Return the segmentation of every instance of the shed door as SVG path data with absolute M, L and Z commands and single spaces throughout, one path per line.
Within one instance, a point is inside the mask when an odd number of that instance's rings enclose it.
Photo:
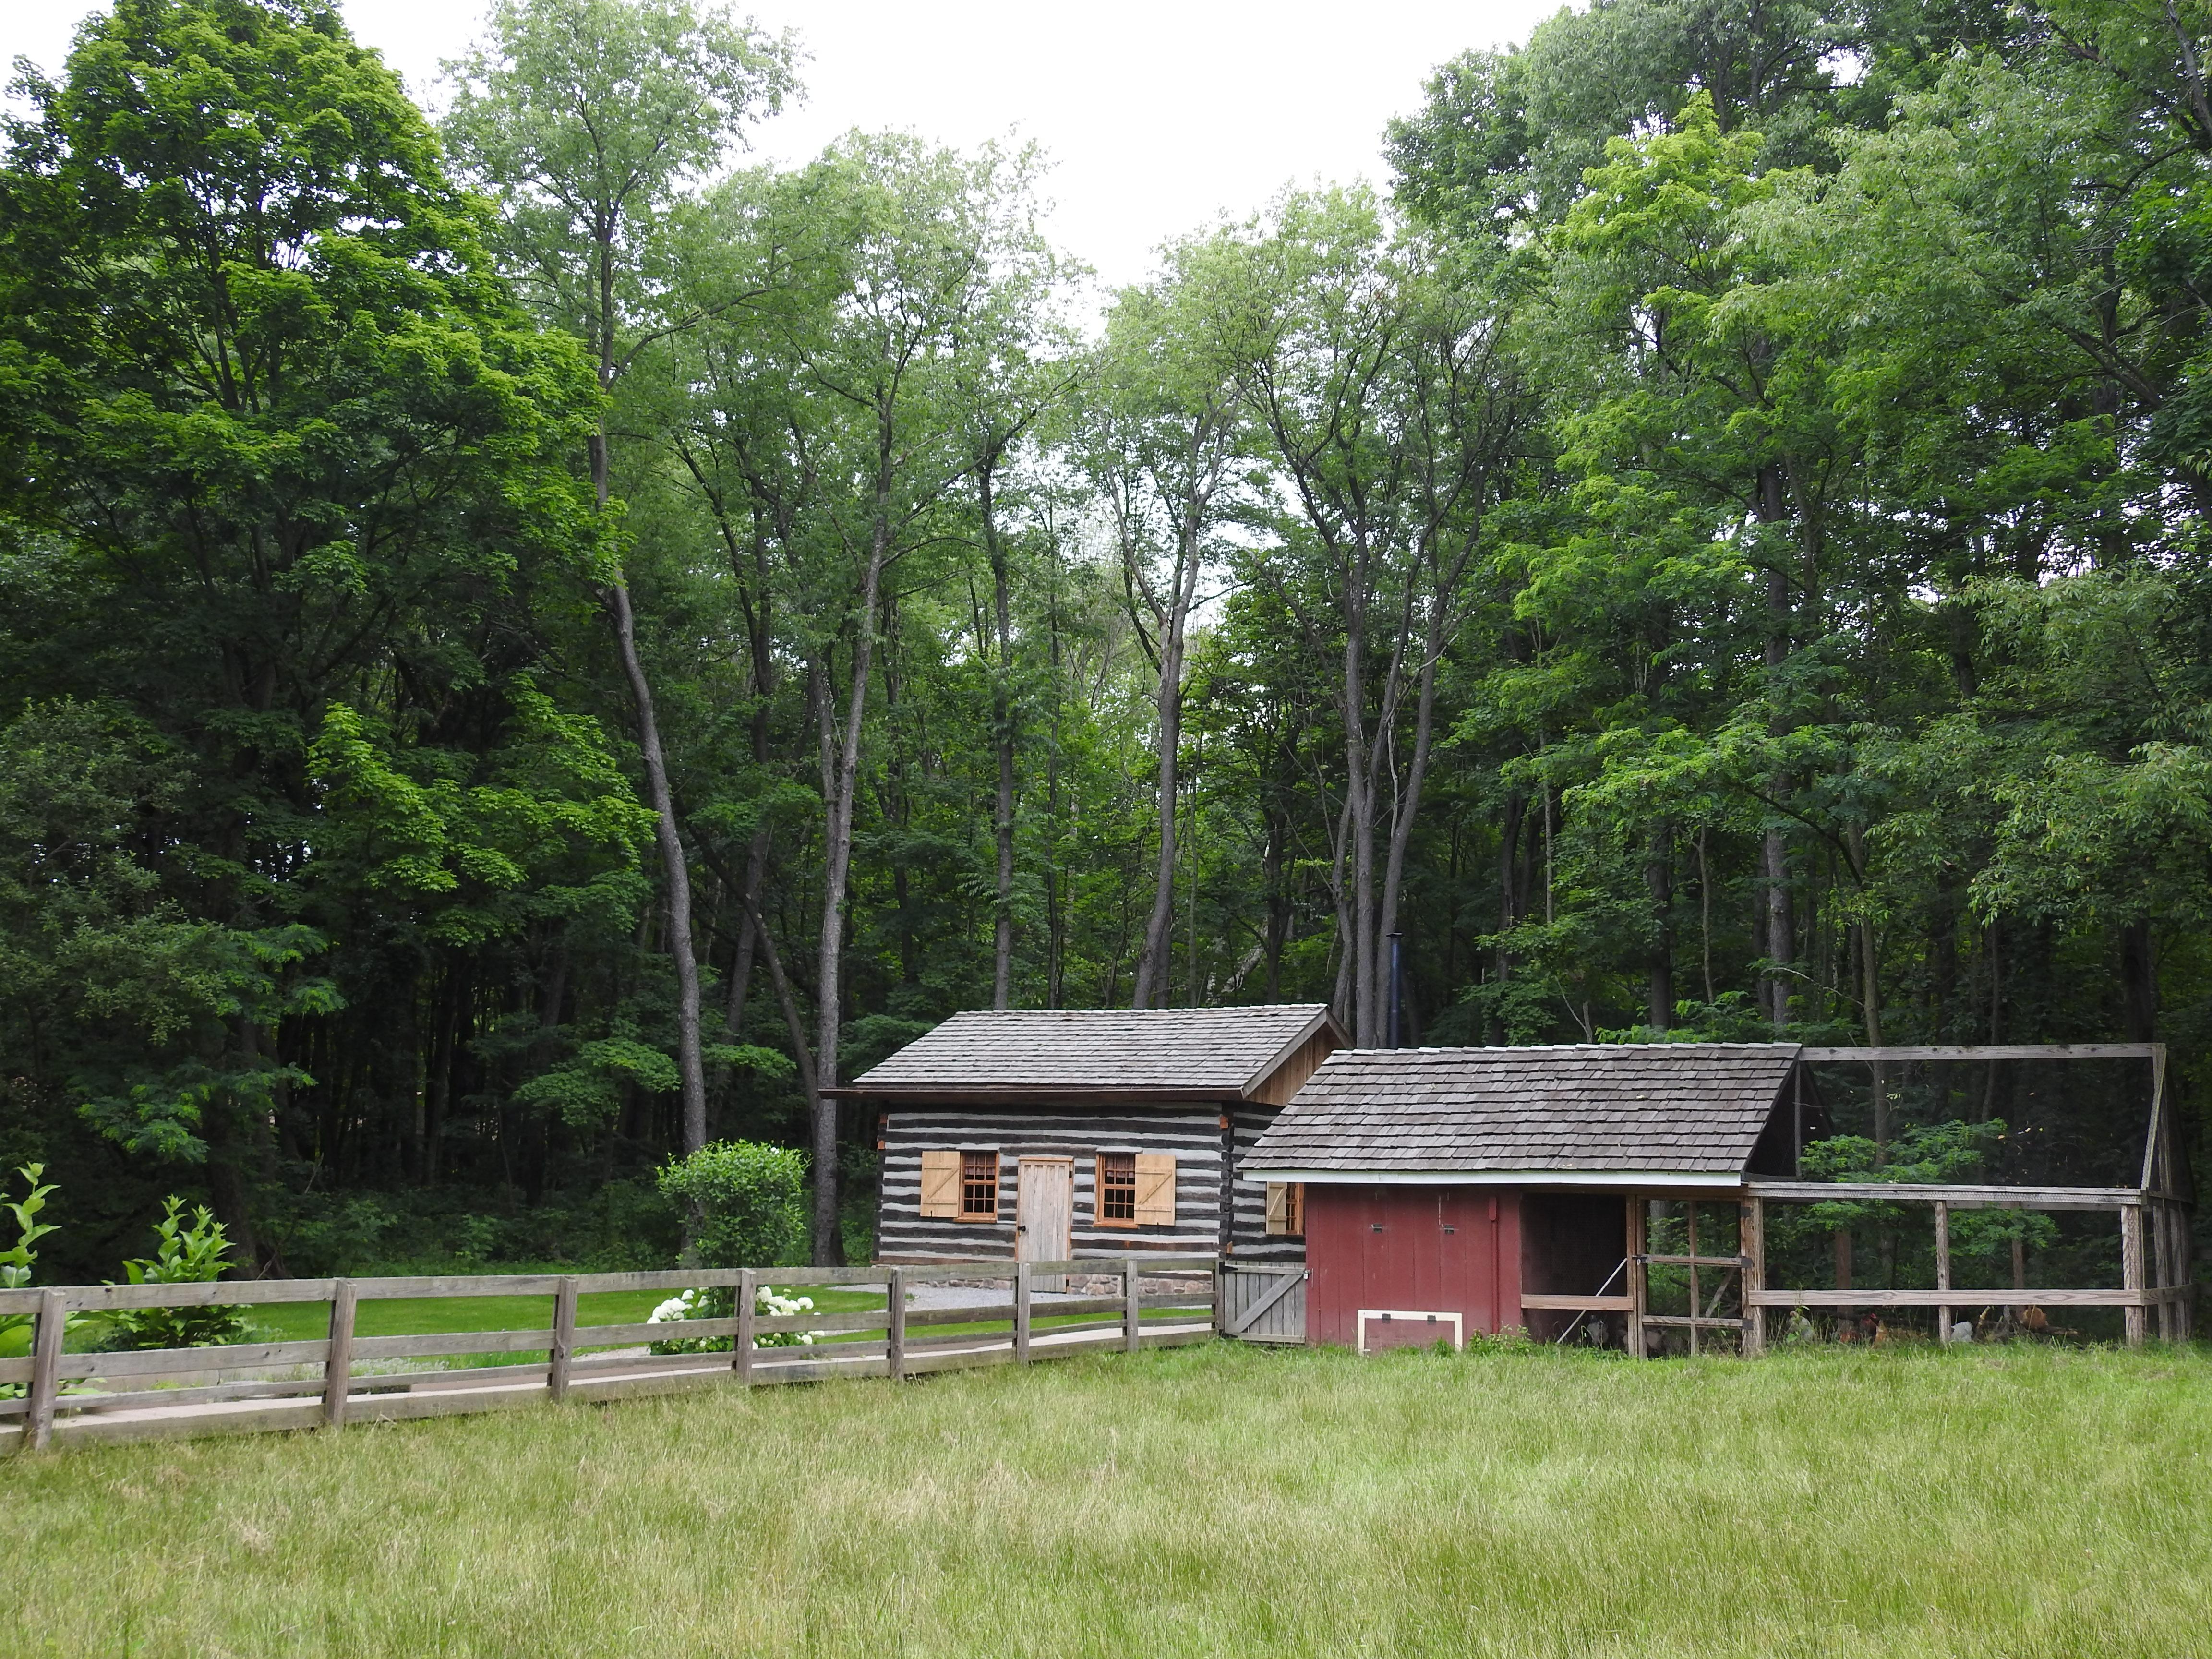
M 1073 1159 L 1066 1157 L 1036 1157 L 1023 1155 L 1018 1163 L 1016 1258 L 1022 1261 L 1064 1261 L 1070 1257 L 1073 1205 Z M 1038 1280 L 1037 1289 L 1060 1288 Z

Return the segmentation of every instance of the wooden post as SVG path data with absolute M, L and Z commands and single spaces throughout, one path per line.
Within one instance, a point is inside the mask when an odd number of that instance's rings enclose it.
M 886 1363 L 888 1377 L 900 1381 L 905 1376 L 906 1297 L 903 1267 L 896 1267 L 890 1269 L 890 1276 L 886 1289 L 888 1325 Z
M 2162 1200 L 2148 1200 L 2148 1233 L 2151 1249 L 2150 1279 L 2152 1288 L 2164 1288 L 2176 1282 L 2172 1273 L 2172 1231 L 2169 1224 L 2168 1207 Z M 2175 1304 L 2169 1299 L 2161 1299 L 2156 1308 L 2159 1338 L 2164 1342 L 2174 1340 L 2172 1311 Z
M 1140 1350 L 1140 1304 L 1139 1285 L 1139 1272 L 1136 1257 L 1124 1257 L 1122 1272 L 1124 1303 L 1123 1318 L 1126 1352 L 1135 1353 Z M 1216 1312 L 1217 1333 L 1218 1328 L 1219 1305 L 1217 1299 Z M 1218 1285 L 1220 1275 L 1217 1263 L 1215 1278 Z
M 1627 1288 L 1632 1304 L 1627 1316 L 1626 1342 L 1630 1356 L 1640 1359 L 1648 1358 L 1643 1320 L 1647 1306 L 1647 1269 L 1640 1258 L 1644 1252 L 1648 1201 L 1641 1196 L 1631 1196 L 1626 1201 L 1626 1232 Z
M 2193 1238 L 2190 1229 L 2187 1212 L 2178 1205 L 2169 1206 L 2169 1223 L 2173 1233 L 2174 1284 L 2186 1291 L 2193 1283 Z M 2187 1342 L 2191 1337 L 2191 1309 L 2190 1298 L 2185 1295 L 2173 1300 L 2175 1340 Z
M 753 1381 L 754 1346 L 757 1270 L 748 1268 L 741 1272 L 736 1312 L 738 1326 L 733 1345 L 732 1370 L 738 1383 L 750 1386 Z
M 1687 1267 L 1690 1323 L 1688 1327 L 1689 1351 L 1692 1357 L 1697 1357 L 1700 1351 L 1699 1330 L 1697 1322 L 1702 1314 L 1701 1292 L 1698 1269 L 1694 1260 L 1699 1253 L 1696 1201 L 1688 1200 L 1684 1206 L 1686 1220 L 1687 1253 L 1692 1259 Z
M 2145 1288 L 2143 1221 L 2143 1212 L 2140 1206 L 2130 1206 L 2121 1210 L 2124 1289 L 2138 1291 Z M 2141 1347 L 2146 1337 L 2145 1309 L 2138 1304 L 2123 1310 L 2126 1342 L 2131 1347 Z
M 1218 1257 L 1212 1264 L 1211 1272 L 1212 1300 L 1211 1311 L 1213 1334 L 1218 1340 L 1225 1335 L 1225 1294 L 1227 1274 L 1224 1262 Z
M 1765 1352 L 1765 1310 L 1753 1304 L 1753 1292 L 1764 1290 L 1764 1229 L 1763 1200 L 1754 1197 L 1745 1200 L 1741 1206 L 1739 1248 L 1743 1264 L 1740 1271 L 1740 1311 L 1743 1319 L 1742 1352 L 1745 1357 L 1759 1357 Z
M 1948 1202 L 1939 1199 L 1934 1202 L 1935 1250 L 1936 1287 L 1940 1291 L 1951 1289 L 1951 1266 Z M 1951 1307 L 1941 1304 L 1937 1309 L 1939 1343 L 1947 1346 L 1952 1342 Z
M 1017 1261 L 1014 1281 L 1015 1304 L 1013 1334 L 1013 1348 L 1016 1361 L 1025 1364 L 1030 1360 L 1032 1290 L 1029 1262 Z
M 335 1282 L 330 1317 L 322 1413 L 325 1426 L 334 1429 L 343 1426 L 349 1387 L 352 1350 L 356 1317 L 357 1288 L 353 1279 L 341 1279 Z
M 552 1345 L 549 1353 L 548 1392 L 552 1400 L 557 1401 L 566 1399 L 574 1341 L 578 1292 L 577 1280 L 573 1277 L 562 1278 L 555 1297 Z
M 34 1336 L 33 1371 L 28 1387 L 23 1444 L 30 1451 L 44 1450 L 51 1442 L 59 1384 L 58 1371 L 66 1327 L 66 1300 L 63 1291 L 50 1288 L 41 1293 Z

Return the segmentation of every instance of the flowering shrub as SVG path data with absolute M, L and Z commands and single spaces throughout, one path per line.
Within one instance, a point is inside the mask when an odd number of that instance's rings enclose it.
M 734 1310 L 735 1289 L 726 1286 L 685 1290 L 658 1305 L 648 1316 L 649 1323 L 672 1323 L 688 1320 L 731 1317 Z M 756 1291 L 755 1314 L 786 1317 L 814 1311 L 811 1297 L 782 1296 L 763 1286 Z M 651 1342 L 651 1352 L 659 1354 L 724 1352 L 734 1346 L 732 1338 L 668 1338 Z M 811 1345 L 816 1341 L 814 1332 L 780 1332 L 756 1335 L 755 1349 Z

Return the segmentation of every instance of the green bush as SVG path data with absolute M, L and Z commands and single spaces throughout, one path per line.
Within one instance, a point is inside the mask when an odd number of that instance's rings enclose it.
M 690 1220 L 687 1260 L 693 1265 L 726 1267 L 793 1265 L 804 1260 L 808 1238 L 805 1188 L 806 1158 L 798 1151 L 746 1141 L 721 1141 L 665 1166 L 659 1173 L 659 1191 L 687 1213 Z
M 0 1205 L 0 1213 L 12 1217 L 17 1234 L 15 1244 L 0 1253 L 0 1290 L 28 1287 L 38 1254 L 33 1247 L 44 1237 L 58 1230 L 54 1224 L 39 1223 L 36 1218 L 54 1188 L 52 1183 L 40 1184 L 45 1165 L 30 1163 L 19 1170 L 30 1189 L 25 1200 Z M 35 1316 L 26 1314 L 0 1314 L 0 1339 L 28 1329 L 35 1324 Z M 21 1384 L 0 1385 L 0 1399 L 21 1398 L 24 1391 Z
M 182 1200 L 173 1194 L 166 1200 L 163 1217 L 156 1225 L 156 1253 L 155 1258 L 126 1260 L 124 1265 L 130 1285 L 204 1283 L 218 1279 L 230 1248 L 224 1228 L 204 1206 L 197 1207 L 189 1225 L 182 1218 Z M 246 1328 L 243 1310 L 234 1305 L 118 1310 L 105 1316 L 112 1346 L 134 1349 L 167 1349 L 228 1344 L 241 1340 Z

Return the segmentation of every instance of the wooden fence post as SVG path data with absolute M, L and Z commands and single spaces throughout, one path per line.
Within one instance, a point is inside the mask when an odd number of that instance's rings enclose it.
M 352 1279 L 342 1279 L 334 1283 L 328 1334 L 329 1347 L 325 1358 L 322 1415 L 325 1426 L 334 1429 L 343 1427 L 346 1414 L 357 1304 L 357 1286 Z
M 2123 1288 L 2139 1292 L 2145 1287 L 2143 1214 L 2140 1206 L 2130 1206 L 2121 1210 Z M 2145 1308 L 2139 1302 L 2124 1308 L 2125 1340 L 2130 1347 L 2141 1347 L 2146 1337 Z
M 1951 1266 L 1948 1202 L 1938 1199 L 1934 1204 L 1935 1250 L 1936 1287 L 1940 1291 L 1951 1289 Z M 1952 1308 L 1947 1304 L 1937 1307 L 1939 1344 L 1948 1346 L 1952 1341 Z
M 552 1345 L 550 1352 L 547 1386 L 550 1397 L 555 1401 L 564 1401 L 568 1391 L 576 1326 L 578 1285 L 574 1277 L 562 1277 L 555 1297 Z
M 1745 1200 L 1741 1210 L 1739 1247 L 1743 1263 L 1739 1273 L 1740 1311 L 1744 1321 L 1741 1350 L 1745 1357 L 1759 1357 L 1766 1352 L 1765 1307 L 1753 1304 L 1753 1294 L 1764 1291 L 1764 1200 L 1753 1196 Z
M 35 1329 L 33 1370 L 28 1387 L 23 1443 L 27 1450 L 44 1450 L 51 1443 L 59 1382 L 58 1371 L 66 1327 L 66 1297 L 61 1290 L 49 1288 L 41 1293 Z
M 1018 1363 L 1027 1363 L 1030 1358 L 1031 1325 L 1031 1287 L 1029 1262 L 1018 1261 L 1015 1267 L 1013 1348 Z
M 1141 1312 L 1137 1260 L 1134 1256 L 1124 1257 L 1122 1271 L 1124 1303 L 1123 1319 L 1125 1346 L 1127 1352 L 1133 1354 L 1140 1351 L 1140 1319 Z
M 757 1277 L 757 1269 L 743 1269 L 737 1291 L 737 1314 L 738 1328 L 733 1343 L 732 1370 L 738 1382 L 750 1387 L 753 1381 L 754 1346 Z
M 888 1377 L 900 1381 L 905 1375 L 906 1299 L 903 1267 L 894 1267 L 890 1270 L 886 1291 L 888 1320 L 886 1364 Z

